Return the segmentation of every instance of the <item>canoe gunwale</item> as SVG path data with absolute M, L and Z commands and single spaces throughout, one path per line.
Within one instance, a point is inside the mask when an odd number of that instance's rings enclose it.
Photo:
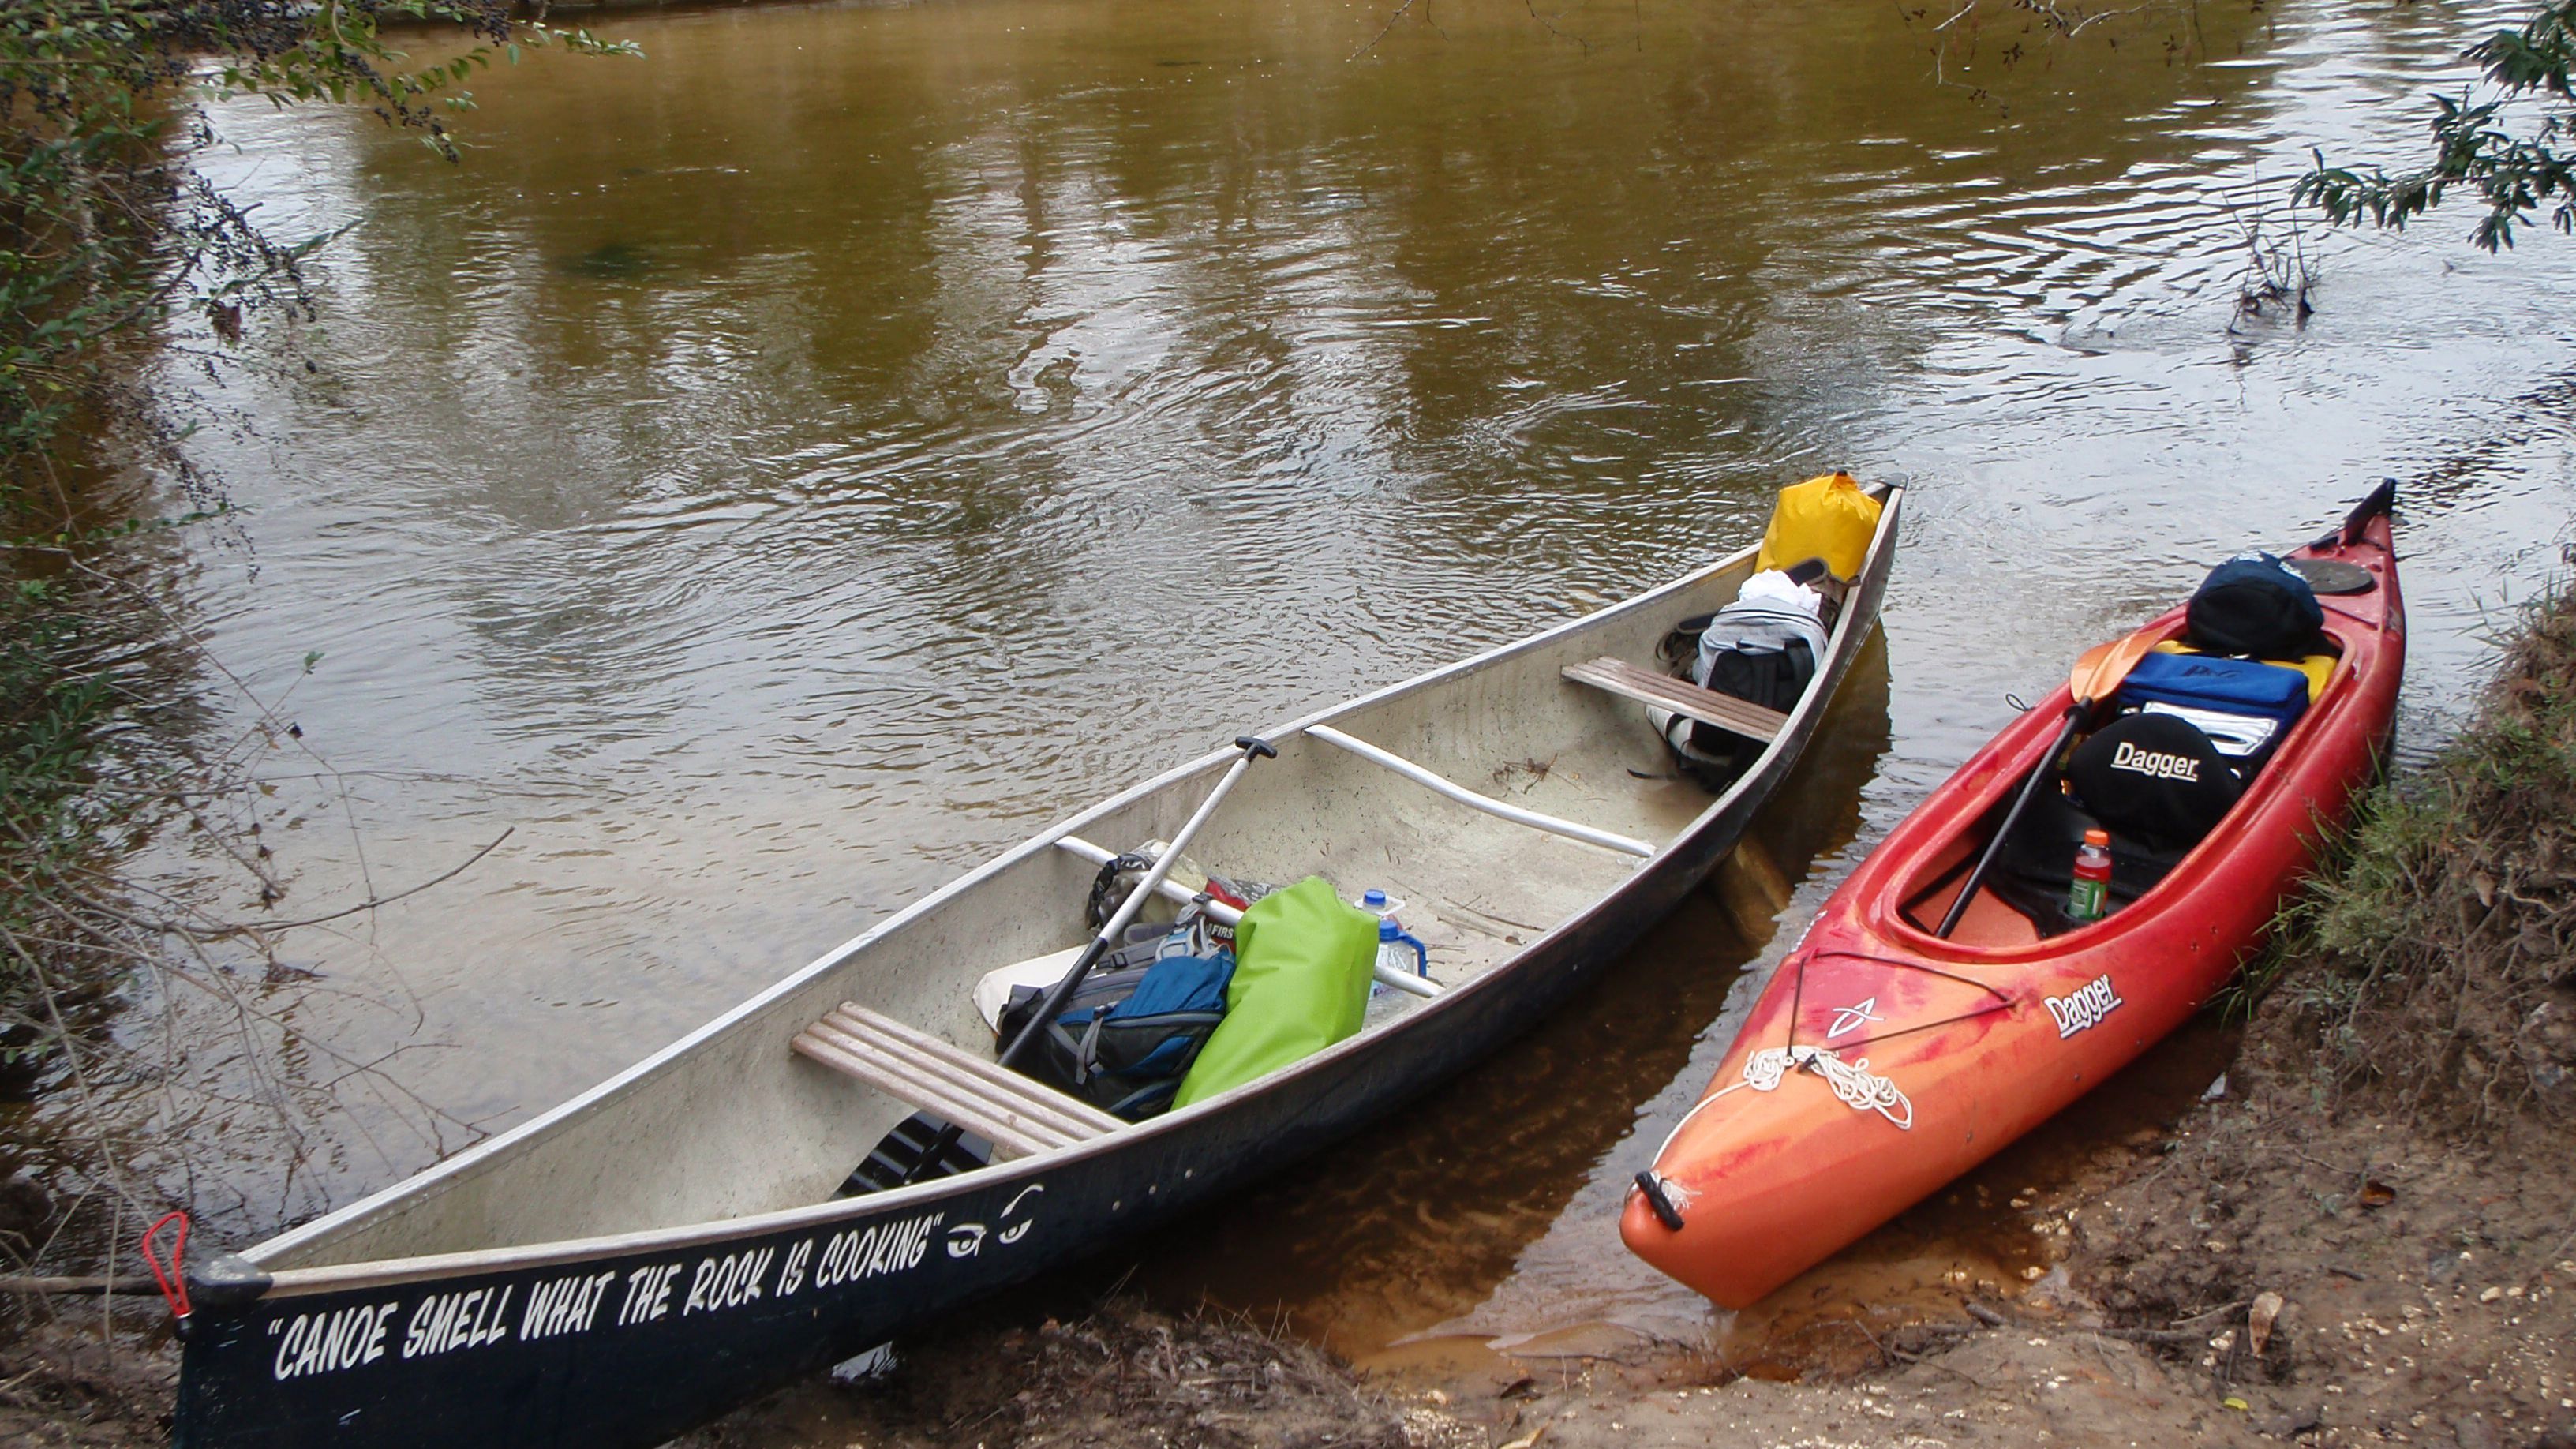
M 1782 729 L 1738 780 L 1643 860 L 1622 856 L 1633 872 L 1486 970 L 1398 1018 L 1204 1102 L 1067 1147 L 889 1191 L 730 1217 L 558 1240 L 343 1264 L 267 1269 L 267 1263 L 325 1243 L 399 1201 L 444 1191 L 529 1138 L 615 1103 L 663 1068 L 844 966 L 877 942 L 1101 819 L 1173 786 L 1220 771 L 1240 756 L 1230 746 L 1181 763 L 1062 819 L 921 897 L 621 1071 L 502 1133 L 333 1212 L 244 1249 L 238 1258 L 269 1272 L 264 1301 L 570 1265 L 693 1248 L 925 1207 L 962 1190 L 1031 1178 L 1188 1129 L 1205 1118 L 1430 1028 L 1460 1004 L 1506 989 L 1517 965 L 1557 948 L 1678 861 L 1730 815 L 1746 820 L 1804 750 L 1874 628 L 1893 558 L 1905 487 L 1891 483 L 1872 489 L 1885 504 L 1860 577 L 1852 586 L 1813 684 Z M 1747 562 L 1758 548 L 1748 546 L 1654 587 L 1412 678 L 1334 703 L 1280 725 L 1262 737 L 1276 742 L 1380 703 L 1433 689 L 1653 606 Z M 1704 875 L 1722 849 L 1696 867 Z

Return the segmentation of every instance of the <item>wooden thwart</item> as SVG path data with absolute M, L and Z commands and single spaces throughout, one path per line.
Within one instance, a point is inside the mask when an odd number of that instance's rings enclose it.
M 1038 1082 L 866 1008 L 845 1002 L 791 1039 L 791 1050 L 945 1119 L 993 1143 L 999 1156 L 1030 1156 L 1102 1135 L 1127 1125 L 1118 1118 Z
M 1766 744 L 1778 737 L 1787 727 L 1789 716 L 1742 699 L 1719 693 L 1605 655 L 1584 663 L 1567 666 L 1560 672 L 1567 679 L 1660 708 Z

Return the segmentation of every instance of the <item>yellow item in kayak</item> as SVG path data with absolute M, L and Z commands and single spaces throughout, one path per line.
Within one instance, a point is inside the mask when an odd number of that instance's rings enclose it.
M 2258 662 L 2301 672 L 2306 677 L 2308 698 L 2312 703 L 2320 696 L 2338 660 L 2336 656 L 2328 654 L 2310 654 L 2298 660 L 2267 659 Z M 2179 640 L 2169 640 L 2153 645 L 2155 652 L 2171 654 L 2196 654 L 2203 652 Z
M 1882 511 L 1882 502 L 1866 493 L 1850 474 L 1837 471 L 1782 489 L 1755 562 L 1757 571 L 1783 569 L 1810 558 L 1822 558 L 1834 575 L 1845 580 L 1855 579 L 1861 570 Z

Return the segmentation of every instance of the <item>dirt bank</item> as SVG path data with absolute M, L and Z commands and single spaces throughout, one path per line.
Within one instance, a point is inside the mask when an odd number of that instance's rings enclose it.
M 59 1317 L 43 1308 L 14 1303 L 0 1306 L 7 1319 L 0 1330 L 0 1444 L 15 1446 L 81 1446 L 85 1449 L 131 1449 L 167 1443 L 177 1361 L 167 1334 L 147 1311 L 113 1310 L 117 1330 L 102 1334 L 102 1310 L 96 1300 L 63 1300 Z

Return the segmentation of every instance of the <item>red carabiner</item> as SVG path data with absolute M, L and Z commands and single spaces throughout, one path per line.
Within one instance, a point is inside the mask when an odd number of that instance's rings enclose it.
M 175 1318 L 184 1321 L 192 1312 L 182 1269 L 182 1259 L 190 1225 L 186 1211 L 172 1211 L 153 1223 L 142 1237 L 140 1248 L 165 1299 Z M 155 1240 L 163 1228 L 175 1221 L 178 1226 L 168 1253 L 166 1272 L 163 1261 L 155 1249 Z

